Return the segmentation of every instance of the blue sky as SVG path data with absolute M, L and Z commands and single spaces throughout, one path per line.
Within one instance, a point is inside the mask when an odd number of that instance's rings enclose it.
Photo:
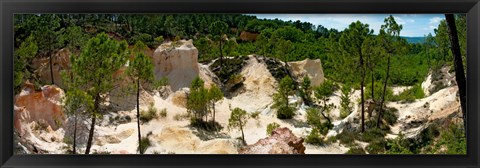
M 261 19 L 265 18 L 268 19 L 273 19 L 277 18 L 286 21 L 290 20 L 294 21 L 299 20 L 303 22 L 309 22 L 315 25 L 321 25 L 329 29 L 332 28 L 338 29 L 339 31 L 343 31 L 349 24 L 358 20 L 364 23 L 369 24 L 370 28 L 374 30 L 374 34 L 377 34 L 385 18 L 389 16 L 389 14 L 252 14 Z M 434 29 L 437 28 L 440 21 L 444 19 L 444 14 L 393 14 L 397 23 L 403 25 L 403 29 L 400 34 L 401 36 L 416 37 L 422 37 L 431 33 L 434 35 Z

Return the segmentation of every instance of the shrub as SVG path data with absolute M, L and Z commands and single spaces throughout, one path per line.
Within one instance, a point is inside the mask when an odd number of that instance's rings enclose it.
M 255 119 L 259 119 L 260 111 L 255 111 L 257 112 L 254 112 L 250 114 L 251 118 Z
M 137 151 L 141 152 L 140 151 L 142 152 L 140 153 L 145 153 L 147 149 L 151 146 L 151 143 L 149 139 L 147 138 L 149 137 L 142 137 L 140 141 L 140 145 L 141 146 L 137 147 Z
M 347 117 L 352 111 L 352 107 L 353 108 L 350 101 L 350 96 L 352 93 L 352 88 L 349 84 L 345 84 L 342 88 L 342 93 L 340 99 L 341 97 L 340 107 L 341 105 L 340 112 L 340 117 L 343 119 Z
M 158 117 L 157 110 L 154 106 L 152 102 L 149 107 L 147 111 L 141 111 L 140 116 L 140 120 L 143 122 L 148 122 Z
M 277 109 L 277 118 L 280 119 L 292 119 L 295 114 L 294 112 L 294 108 L 292 107 L 279 107 L 281 108 Z
M 177 121 L 185 120 L 185 119 L 189 118 L 188 114 L 182 114 L 184 115 L 180 114 L 176 114 L 174 117 L 174 120 Z
M 396 139 L 390 140 L 388 140 L 387 143 L 386 149 L 386 154 L 413 154 L 413 152 L 408 148 L 408 144 L 406 140 L 405 142 L 404 136 L 401 132 Z
M 271 135 L 273 130 L 281 126 L 277 123 L 274 122 L 269 124 L 268 123 L 266 131 L 267 135 Z
M 425 95 L 422 88 L 420 84 L 416 84 L 411 88 L 404 91 L 398 95 L 394 96 L 393 95 L 392 101 L 397 101 L 406 102 L 410 103 L 416 100 L 416 99 L 420 99 L 425 97 Z
M 321 135 L 319 130 L 315 128 L 313 128 L 310 134 L 306 137 L 305 142 L 311 144 L 317 145 L 321 145 L 325 143 L 324 139 L 323 141 L 322 135 Z
M 160 117 L 164 118 L 167 117 L 167 109 L 165 108 L 163 108 L 160 113 Z
M 387 143 L 383 137 L 382 137 L 370 142 L 368 146 L 366 148 L 367 152 L 369 152 L 369 154 L 380 154 L 385 152 L 385 149 L 387 145 Z
M 447 150 L 446 153 L 449 154 L 466 154 L 466 140 L 464 128 L 460 125 L 454 124 L 452 124 L 448 127 L 449 128 L 441 133 L 441 138 L 439 143 L 446 146 Z
M 359 136 L 359 134 L 349 130 L 345 129 L 339 134 L 338 133 L 336 137 L 340 142 L 340 143 L 348 145 L 352 145 L 354 143 L 355 139 L 355 137 Z
M 346 153 L 347 154 L 366 154 L 364 150 L 360 147 L 358 146 L 353 146 L 355 147 L 351 147 Z
M 362 141 L 367 142 L 372 142 L 376 141 L 380 139 L 384 139 L 385 135 L 386 135 L 386 131 L 375 127 L 368 129 L 364 132 L 360 138 Z

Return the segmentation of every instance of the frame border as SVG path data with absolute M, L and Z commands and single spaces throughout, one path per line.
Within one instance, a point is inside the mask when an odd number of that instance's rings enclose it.
M 40 2 L 33 0 L 2 0 L 0 4 L 1 32 L 0 50 L 2 54 L 1 60 L 0 83 L 1 92 L 0 105 L 1 112 L 0 117 L 0 167 L 153 167 L 157 166 L 168 167 L 289 167 L 313 167 L 317 166 L 328 167 L 420 167 L 466 167 L 471 168 L 479 166 L 479 141 L 478 123 L 480 119 L 478 114 L 479 82 L 479 73 L 480 19 L 480 0 L 405 0 L 396 2 L 383 0 L 364 0 L 360 1 L 350 0 L 241 0 L 140 0 L 84 0 L 44 0 Z M 13 82 L 13 13 L 361 13 L 365 14 L 376 13 L 416 13 L 420 14 L 437 13 L 467 13 L 467 80 L 467 108 L 469 112 L 467 116 L 467 155 L 304 155 L 143 155 L 13 155 Z

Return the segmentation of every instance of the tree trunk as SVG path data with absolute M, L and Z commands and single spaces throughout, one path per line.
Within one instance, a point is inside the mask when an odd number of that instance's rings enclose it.
M 95 114 L 98 108 L 99 95 L 97 94 L 94 101 L 94 109 L 92 114 L 91 127 L 90 127 L 88 139 L 86 149 L 85 154 L 89 154 L 92 144 L 94 131 L 96 119 L 96 115 Z
M 220 53 L 220 64 L 221 68 L 220 66 L 221 69 L 223 65 L 223 60 L 222 45 L 222 38 L 220 35 L 220 44 L 219 42 L 220 46 L 219 45 Z
M 246 140 L 245 142 L 244 135 L 243 126 L 241 122 L 241 120 L 239 120 L 240 129 L 242 134 L 242 140 L 244 144 L 245 146 L 246 144 Z
M 389 76 L 390 64 L 390 60 L 391 54 L 389 54 L 387 60 L 387 71 L 385 80 L 384 84 L 382 97 L 379 110 L 378 115 L 376 126 L 378 128 L 380 127 L 381 117 L 383 109 L 383 105 L 385 100 L 385 96 L 387 87 L 387 84 Z
M 75 119 L 74 124 L 74 128 L 73 143 L 73 154 L 76 154 L 76 139 L 77 125 L 77 115 L 75 112 L 74 120 Z
M 49 60 L 50 68 L 51 82 L 52 85 L 56 83 L 54 83 L 53 68 L 52 59 L 51 52 L 47 52 L 49 53 Z
M 453 14 L 445 14 L 446 19 L 449 30 L 449 36 L 451 43 L 451 49 L 453 54 L 454 60 L 456 79 L 457 85 L 459 89 L 460 95 L 461 108 L 462 110 L 463 120 L 465 132 L 467 131 L 466 118 L 467 114 L 466 107 L 466 78 L 464 72 L 461 54 L 460 49 L 455 22 L 455 19 Z
M 371 81 L 372 79 L 371 83 L 372 81 L 371 96 L 373 101 L 375 101 L 374 92 L 374 87 L 375 89 L 374 82 L 374 72 L 372 67 L 371 72 L 371 79 L 372 77 Z
M 363 66 L 363 58 L 361 54 L 360 55 L 360 60 L 361 76 L 361 107 L 361 128 L 362 134 L 365 130 L 365 126 L 364 108 L 364 92 L 365 70 Z
M 212 103 L 213 109 L 213 123 L 215 126 L 215 102 Z
M 136 99 L 137 105 L 137 125 L 138 133 L 138 137 L 139 147 L 138 145 L 139 153 L 142 154 L 143 154 L 143 151 L 141 149 L 141 140 L 140 123 L 140 115 L 139 106 L 140 86 L 139 82 L 141 81 L 138 79 L 137 80 L 137 101 Z

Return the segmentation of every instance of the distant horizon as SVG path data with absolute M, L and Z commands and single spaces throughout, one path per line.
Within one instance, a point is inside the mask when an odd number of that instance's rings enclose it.
M 374 29 L 374 34 L 378 34 L 381 26 L 383 24 L 384 18 L 388 17 L 390 14 L 318 14 L 246 14 L 249 15 L 255 16 L 259 19 L 277 19 L 285 21 L 295 21 L 299 20 L 302 22 L 307 22 L 311 23 L 316 26 L 321 25 L 328 29 L 337 29 L 338 31 L 342 31 L 347 28 L 349 24 L 358 20 L 369 25 L 370 29 Z M 403 28 L 399 36 L 406 37 L 422 37 L 426 36 L 430 33 L 435 37 L 434 29 L 437 28 L 441 20 L 445 20 L 443 14 L 392 14 L 395 18 L 398 24 L 403 25 Z

